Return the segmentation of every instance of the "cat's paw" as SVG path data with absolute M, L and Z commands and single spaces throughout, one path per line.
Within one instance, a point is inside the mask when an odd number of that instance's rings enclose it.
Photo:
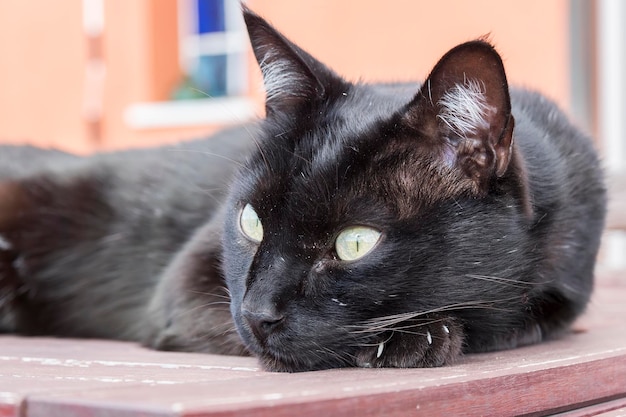
M 15 313 L 16 299 L 20 291 L 20 283 L 16 267 L 17 262 L 17 256 L 11 243 L 0 234 L 0 333 L 11 332 L 15 330 Z
M 15 250 L 11 242 L 8 240 L 0 233 L 0 288 L 3 289 L 2 294 L 8 298 L 9 292 L 16 292 L 20 285 L 18 277 L 19 255 Z M 0 298 L 4 298 L 1 295 Z
M 14 238 L 16 219 L 18 219 L 22 208 L 19 204 L 19 194 L 15 192 L 16 188 L 13 182 L 0 182 L 0 305 L 7 303 L 13 299 L 21 284 L 19 280 L 18 273 L 20 262 L 18 246 Z
M 380 342 L 362 349 L 356 355 L 356 366 L 361 367 L 393 367 L 398 368 L 437 367 L 453 363 L 461 354 L 464 339 L 462 326 L 455 320 L 450 318 L 430 320 L 428 324 L 417 325 L 404 328 L 398 328 L 382 334 Z
M 20 213 L 19 199 L 14 192 L 13 182 L 0 182 L 0 333 L 14 332 L 17 328 L 18 318 L 17 311 L 22 308 L 20 297 L 24 295 L 27 289 L 21 279 L 20 274 L 23 269 L 23 258 L 20 252 L 19 241 L 16 237 L 15 228 L 16 221 L 19 217 Z

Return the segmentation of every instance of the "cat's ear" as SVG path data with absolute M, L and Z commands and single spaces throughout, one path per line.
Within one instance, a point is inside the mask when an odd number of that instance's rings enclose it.
M 327 97 L 330 89 L 334 86 L 342 85 L 343 81 L 324 65 L 285 37 L 262 18 L 243 5 L 243 14 L 255 56 L 262 72 L 266 96 L 266 112 L 269 117 L 277 113 L 292 112 L 304 106 L 312 104 Z
M 472 41 L 457 46 L 444 55 L 434 68 L 415 99 L 408 107 L 404 117 L 407 123 L 423 132 L 435 140 L 446 163 L 454 164 L 464 171 L 479 188 L 484 188 L 493 176 L 501 177 L 505 174 L 512 158 L 514 120 L 512 115 L 507 81 L 502 61 L 499 55 L 489 43 L 482 41 Z

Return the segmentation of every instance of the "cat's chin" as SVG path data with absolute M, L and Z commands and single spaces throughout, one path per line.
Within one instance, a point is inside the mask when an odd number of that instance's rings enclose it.
M 248 333 L 247 338 L 249 342 L 248 347 L 259 360 L 264 370 L 275 372 L 298 372 L 350 367 L 373 368 L 421 368 L 436 367 L 453 364 L 461 357 L 464 344 L 464 330 L 460 322 L 452 317 L 444 317 L 430 316 L 427 323 L 416 323 L 406 322 L 404 327 L 413 325 L 414 329 L 410 332 L 391 330 L 377 334 L 355 346 L 346 341 L 346 346 L 342 349 L 335 346 L 321 346 L 317 343 L 303 344 L 301 339 L 298 348 L 289 349 L 285 347 L 293 345 L 274 335 L 265 340 L 261 343 Z
M 265 371 L 274 372 L 285 372 L 290 373 L 323 370 L 327 369 L 338 368 L 353 367 L 357 366 L 354 355 L 331 354 L 331 349 L 325 349 L 326 353 L 323 354 L 318 351 L 313 351 L 311 347 L 306 347 L 300 344 L 299 348 L 291 349 L 286 349 L 290 344 L 283 341 L 279 338 L 274 336 L 262 343 L 262 344 L 251 335 L 242 335 L 242 338 L 245 342 L 246 347 L 249 352 L 258 359 L 261 366 Z M 346 358 L 351 358 L 351 360 L 346 360 Z

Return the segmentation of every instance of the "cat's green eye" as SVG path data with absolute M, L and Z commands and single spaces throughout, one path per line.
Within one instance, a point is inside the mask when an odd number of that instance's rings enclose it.
M 352 261 L 360 259 L 369 253 L 376 245 L 380 239 L 381 233 L 377 230 L 369 227 L 361 226 L 354 226 L 345 229 L 337 236 L 335 243 L 335 250 L 339 259 L 346 261 Z
M 241 230 L 246 237 L 255 242 L 261 242 L 263 238 L 263 227 L 261 222 L 256 212 L 250 204 L 246 204 L 241 213 L 240 218 L 240 226 Z

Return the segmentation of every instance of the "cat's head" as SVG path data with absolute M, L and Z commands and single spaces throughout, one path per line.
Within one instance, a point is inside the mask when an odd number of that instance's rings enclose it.
M 407 314 L 418 314 L 484 299 L 485 287 L 475 287 L 466 275 L 478 271 L 475 262 L 492 262 L 499 254 L 492 242 L 514 226 L 505 218 L 494 218 L 484 206 L 498 200 L 510 207 L 510 215 L 521 215 L 525 205 L 514 196 L 520 187 L 513 149 L 513 120 L 507 83 L 501 59 L 491 45 L 480 40 L 461 44 L 444 55 L 422 85 L 372 85 L 347 82 L 290 41 L 257 15 L 245 10 L 245 18 L 255 55 L 262 71 L 267 94 L 262 136 L 255 138 L 257 149 L 238 175 L 231 192 L 223 240 L 225 277 L 231 294 L 231 309 L 238 331 L 249 349 L 258 356 L 267 369 L 294 371 L 354 365 L 356 355 L 361 347 L 378 343 L 385 328 L 376 329 L 377 320 Z M 506 297 L 496 291 L 488 297 Z M 510 239 L 516 240 L 515 231 L 510 230 Z

